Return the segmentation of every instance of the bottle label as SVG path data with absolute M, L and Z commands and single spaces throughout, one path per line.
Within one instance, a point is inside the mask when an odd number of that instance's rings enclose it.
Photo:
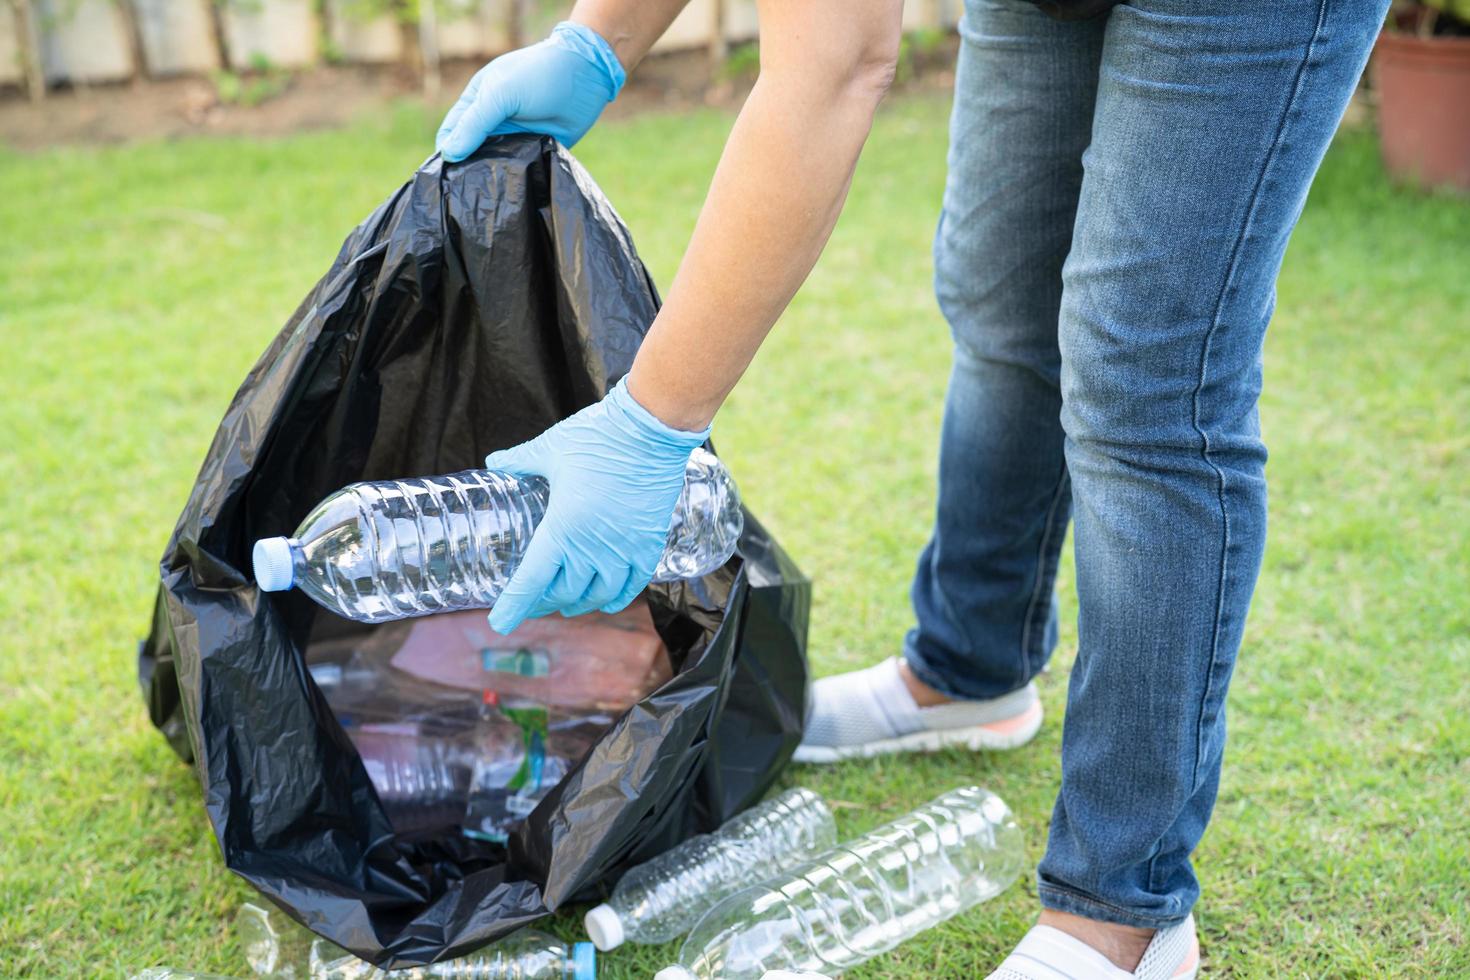
M 550 674 L 550 653 L 546 650 L 521 647 L 514 649 L 482 648 L 481 653 L 482 669 L 488 673 L 507 674 L 530 678 L 544 678 Z

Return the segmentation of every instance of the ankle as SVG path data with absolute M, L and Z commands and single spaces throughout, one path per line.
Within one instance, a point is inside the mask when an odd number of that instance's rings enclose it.
M 1121 969 L 1131 972 L 1136 969 L 1156 930 L 1106 922 L 1050 909 L 1043 909 L 1038 924 L 1049 926 L 1074 937 L 1101 953 Z
M 905 660 L 899 657 L 899 674 L 910 694 L 918 707 L 923 708 L 952 703 L 953 699 L 926 685 L 915 676 Z

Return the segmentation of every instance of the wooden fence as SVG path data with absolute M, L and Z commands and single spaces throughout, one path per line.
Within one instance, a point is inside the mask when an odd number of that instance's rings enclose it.
M 542 35 L 572 7 L 569 0 L 0 0 L 0 86 L 19 86 L 39 98 L 50 85 L 104 83 L 260 67 L 305 68 L 325 61 L 372 64 L 405 61 L 432 69 L 440 58 L 487 58 Z M 729 45 L 755 38 L 757 27 L 754 0 L 691 0 L 654 51 L 705 48 L 720 57 Z M 907 29 L 954 24 L 960 0 L 909 0 L 904 14 Z M 411 8 L 419 15 L 410 21 L 403 12 Z

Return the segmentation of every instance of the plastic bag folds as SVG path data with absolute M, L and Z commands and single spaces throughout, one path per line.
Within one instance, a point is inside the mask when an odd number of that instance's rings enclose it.
M 810 584 L 749 513 L 739 552 L 724 568 L 701 579 L 649 587 L 647 599 L 674 676 L 628 709 L 502 846 L 451 835 L 422 838 L 395 835 L 357 753 L 306 668 L 313 646 L 366 640 L 378 627 L 340 620 L 296 592 L 264 595 L 251 582 L 249 552 L 255 539 L 292 529 L 319 499 L 351 482 L 450 472 L 479 465 L 488 452 L 520 443 L 602 396 L 627 371 L 658 306 L 657 293 L 620 219 L 580 164 L 549 138 L 521 135 L 492 140 L 468 161 L 448 166 L 435 155 L 348 237 L 334 263 L 252 368 L 223 419 L 164 554 L 151 634 L 139 647 L 139 676 L 153 721 L 198 775 L 208 816 L 228 867 L 314 932 L 385 968 L 459 957 L 572 901 L 600 895 L 623 870 L 719 823 L 761 798 L 800 739 L 807 675 L 804 648 Z

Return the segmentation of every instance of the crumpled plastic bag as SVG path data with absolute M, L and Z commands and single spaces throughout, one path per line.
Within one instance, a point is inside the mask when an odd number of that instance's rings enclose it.
M 310 930 L 383 967 L 401 967 L 462 955 L 574 900 L 601 895 L 623 870 L 725 820 L 762 796 L 800 739 L 807 676 L 804 648 L 810 584 L 750 514 L 738 554 L 726 567 L 700 580 L 654 586 L 645 594 L 674 670 L 672 679 L 632 706 L 502 847 L 453 835 L 420 841 L 396 838 L 359 758 L 305 667 L 314 644 L 347 642 L 381 627 L 340 620 L 297 593 L 261 594 L 251 581 L 249 558 L 254 539 L 294 527 L 319 498 L 353 481 L 450 472 L 480 464 L 486 453 L 523 441 L 602 396 L 627 370 L 658 305 L 657 294 L 623 224 L 580 164 L 549 138 L 521 135 L 493 140 L 462 165 L 432 158 L 348 237 L 336 260 L 251 370 L 221 423 L 165 553 L 151 634 L 140 646 L 139 675 L 153 721 L 198 774 L 208 815 L 227 865 Z

